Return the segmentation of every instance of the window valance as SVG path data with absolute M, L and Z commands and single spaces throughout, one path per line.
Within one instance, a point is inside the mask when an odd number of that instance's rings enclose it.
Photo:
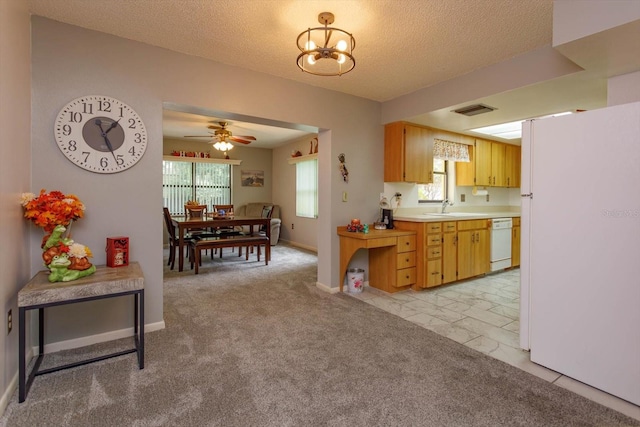
M 468 146 L 464 144 L 449 141 L 438 139 L 434 139 L 434 158 L 459 162 L 470 162 Z

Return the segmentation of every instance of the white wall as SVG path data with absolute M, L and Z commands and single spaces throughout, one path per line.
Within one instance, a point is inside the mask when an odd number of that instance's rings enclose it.
M 335 227 L 364 207 L 374 208 L 377 204 L 377 195 L 382 188 L 382 156 L 383 136 L 378 103 L 233 67 L 33 16 L 33 101 L 32 112 L 39 120 L 32 125 L 33 157 L 33 188 L 59 189 L 76 193 L 87 206 L 87 216 L 76 224 L 74 237 L 94 250 L 96 264 L 104 263 L 105 255 L 101 250 L 108 235 L 127 235 L 132 239 L 131 259 L 141 263 L 146 279 L 146 307 L 148 323 L 162 322 L 162 240 L 164 224 L 159 214 L 161 206 L 162 116 L 163 101 L 293 123 L 300 123 L 319 128 L 321 152 L 319 162 L 321 176 L 319 233 L 327 237 L 319 247 L 318 283 L 328 287 L 338 287 L 339 247 Z M 86 94 L 103 94 L 123 100 L 137 110 L 146 125 L 150 143 L 143 159 L 129 171 L 109 176 L 93 174 L 76 167 L 62 156 L 52 138 L 53 121 L 60 108 L 72 99 Z M 86 308 L 68 307 L 52 314 L 47 338 L 52 342 L 130 326 L 129 304 L 105 301 Z M 341 182 L 336 159 L 339 152 L 345 152 L 350 162 L 351 179 L 348 184 Z M 39 233 L 31 232 L 31 274 L 39 269 Z M 336 205 L 335 200 L 347 186 L 351 191 L 350 203 Z
M 304 218 L 296 216 L 296 165 L 288 163 L 292 152 L 299 151 L 304 155 L 309 154 L 311 137 L 304 137 L 279 147 L 273 150 L 274 188 L 273 186 L 274 203 L 281 205 L 281 217 L 282 221 L 280 238 L 305 248 L 317 251 L 318 233 L 318 220 L 314 218 Z
M 577 1 L 573 0 L 555 0 L 553 8 L 553 46 L 561 45 L 640 19 L 640 2 L 636 0 Z
M 607 105 L 610 106 L 623 104 L 638 101 L 640 101 L 640 71 L 614 77 L 608 79 Z
M 4 244 L 0 245 L 0 324 L 0 352 L 1 356 L 0 383 L 0 414 L 4 411 L 17 380 L 18 322 L 17 292 L 30 278 L 29 240 L 28 239 L 29 225 L 23 214 L 19 201 L 21 192 L 30 191 L 30 179 L 31 167 L 30 163 L 31 143 L 30 139 L 31 105 L 30 75 L 31 71 L 30 52 L 30 23 L 27 1 L 2 0 L 0 4 L 0 62 L 1 66 L 0 79 L 0 231 Z M 12 332 L 7 335 L 7 312 L 12 310 L 13 324 Z

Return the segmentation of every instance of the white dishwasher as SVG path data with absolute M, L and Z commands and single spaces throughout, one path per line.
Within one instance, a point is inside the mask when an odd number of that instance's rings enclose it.
M 502 269 L 511 267 L 512 222 L 512 218 L 497 218 L 492 220 L 491 233 L 491 257 L 490 259 L 491 271 L 496 271 Z

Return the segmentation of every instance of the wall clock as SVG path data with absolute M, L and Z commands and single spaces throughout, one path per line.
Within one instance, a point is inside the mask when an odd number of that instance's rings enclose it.
M 91 95 L 74 99 L 61 109 L 56 118 L 54 128 L 55 138 L 58 146 L 64 155 L 72 162 L 82 168 L 92 172 L 108 174 L 120 172 L 128 169 L 135 165 L 144 155 L 147 145 L 147 135 L 145 126 L 138 114 L 130 106 L 119 100 L 106 96 Z

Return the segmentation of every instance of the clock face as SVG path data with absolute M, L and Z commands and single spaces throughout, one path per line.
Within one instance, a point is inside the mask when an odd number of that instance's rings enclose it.
M 98 173 L 114 173 L 123 171 L 133 166 L 142 158 L 147 146 L 147 136 L 145 126 L 136 112 L 130 106 L 112 97 L 91 95 L 78 98 L 70 102 L 60 110 L 56 119 L 54 128 L 55 138 L 58 146 L 62 152 L 71 162 L 84 169 Z

